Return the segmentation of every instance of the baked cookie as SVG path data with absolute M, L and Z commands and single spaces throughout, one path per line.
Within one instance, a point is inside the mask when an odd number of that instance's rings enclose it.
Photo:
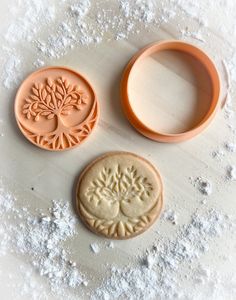
M 79 178 L 76 191 L 76 205 L 79 216 L 89 229 L 108 238 L 119 239 L 127 239 L 142 233 L 150 227 L 159 215 L 162 207 L 163 199 L 163 190 L 161 178 L 156 169 L 145 159 L 134 154 L 125 152 L 112 152 L 100 157 L 88 165 L 82 173 Z

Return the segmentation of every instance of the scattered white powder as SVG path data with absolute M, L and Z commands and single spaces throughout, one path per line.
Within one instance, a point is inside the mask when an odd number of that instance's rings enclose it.
M 185 225 L 181 226 L 178 232 L 176 240 L 172 241 L 166 245 L 161 245 L 158 257 L 158 265 L 162 267 L 167 272 L 166 268 L 174 271 L 178 269 L 179 265 L 185 261 L 192 261 L 197 258 L 203 253 L 207 251 L 209 246 L 208 243 L 211 238 L 221 235 L 224 229 L 226 229 L 227 225 L 228 216 L 220 213 L 218 211 L 211 209 L 204 214 L 200 215 L 196 213 L 192 215 L 190 223 Z
M 79 2 L 70 6 L 70 9 L 72 13 L 73 14 L 80 18 L 83 18 L 88 12 L 91 6 L 91 4 L 89 0 L 80 0 Z
M 190 178 L 190 182 L 201 192 L 201 194 L 208 196 L 212 194 L 212 184 L 208 179 L 200 177 L 198 177 L 195 179 L 194 180 L 191 176 Z
M 130 1 L 116 1 L 110 5 L 108 1 L 106 4 L 106 9 L 104 9 L 104 3 L 99 1 L 93 3 L 87 0 L 83 0 L 64 8 L 70 12 L 51 34 L 48 35 L 46 39 L 36 39 L 37 50 L 45 56 L 52 58 L 59 58 L 77 45 L 91 45 L 99 43 L 105 40 L 115 40 L 126 39 L 131 34 L 137 33 L 137 25 L 142 24 L 148 24 L 155 21 L 155 11 L 152 2 L 140 1 L 134 1 L 134 3 L 130 3 Z M 115 4 L 118 14 L 115 16 L 113 6 Z M 94 10 L 96 10 L 97 14 L 94 14 Z
M 45 64 L 46 63 L 42 60 L 38 59 L 32 64 L 37 68 L 39 68 L 44 66 Z
M 6 58 L 5 63 L 3 63 L 3 70 L 1 75 L 1 79 L 4 86 L 9 89 L 10 88 L 16 83 L 17 83 L 20 77 L 20 69 L 22 66 L 22 62 L 21 58 L 19 54 L 14 54 L 10 52 L 9 53 L 8 57 L 7 55 Z
M 2 80 L 5 87 L 10 88 L 10 86 L 19 80 L 19 76 L 15 77 L 17 73 L 21 74 L 19 63 L 24 66 L 29 54 L 34 57 L 34 66 L 38 67 L 42 66 L 41 62 L 44 61 L 45 56 L 52 59 L 61 57 L 76 46 L 87 45 L 85 46 L 94 45 L 103 41 L 127 39 L 134 34 L 139 34 L 142 28 L 148 29 L 151 24 L 157 31 L 162 24 L 170 22 L 175 17 L 182 19 L 190 16 L 196 20 L 199 28 L 195 30 L 185 27 L 180 29 L 183 36 L 193 38 L 202 42 L 206 40 L 202 28 L 207 28 L 209 12 L 216 8 L 223 10 L 228 19 L 233 8 L 229 5 L 224 5 L 221 0 L 214 1 L 214 6 L 210 0 L 205 5 L 205 0 L 198 3 L 192 3 L 192 1 L 170 0 L 158 2 L 151 0 L 134 0 L 94 1 L 86 0 L 74 1 L 60 1 L 59 4 L 52 0 L 22 0 L 9 8 L 9 24 L 8 29 L 5 35 L 5 44 L 11 51 L 14 68 L 6 65 L 7 59 L 3 60 Z M 18 60 L 19 53 L 16 49 L 23 49 L 25 56 Z M 11 73 L 11 82 L 5 79 L 5 74 Z M 228 71 L 233 72 L 233 68 L 230 66 Z M 9 70 L 15 69 L 15 74 Z M 235 18 L 231 18 L 233 23 Z M 46 30 L 50 27 L 50 31 Z
M 9 280 L 11 288 L 18 292 L 17 295 L 19 299 L 33 299 L 31 300 L 45 299 L 45 300 L 49 298 L 47 294 L 49 294 L 45 291 L 45 287 L 37 281 L 38 280 L 34 278 L 34 270 L 28 266 L 27 267 L 24 265 L 20 265 L 17 269 L 17 274 L 12 273 L 8 275 Z M 19 280 L 19 273 L 21 276 L 21 280 Z
M 162 218 L 170 222 L 174 225 L 178 224 L 177 223 L 177 216 L 175 212 L 171 209 L 167 209 L 163 212 L 162 217 Z
M 228 142 L 226 142 L 225 145 L 225 147 L 227 151 L 232 153 L 236 152 L 236 143 Z
M 146 257 L 144 258 L 143 263 L 147 268 L 152 269 L 156 261 L 156 258 L 153 253 L 148 253 Z
M 205 42 L 207 35 L 203 29 L 207 28 L 208 24 L 208 20 L 211 11 L 220 10 L 227 19 L 232 15 L 232 23 L 235 24 L 232 6 L 229 1 L 224 1 L 218 0 L 213 3 L 209 0 L 204 0 L 194 3 L 192 1 L 178 0 L 170 0 L 157 2 L 153 0 L 121 0 L 105 1 L 101 0 L 97 1 L 84 0 L 60 1 L 56 3 L 52 0 L 21 0 L 21 1 L 9 6 L 9 24 L 7 32 L 5 34 L 5 44 L 12 52 L 12 60 L 16 61 L 19 54 L 16 49 L 23 49 L 26 55 L 22 59 L 21 64 L 24 65 L 29 53 L 34 56 L 34 60 L 42 60 L 45 56 L 52 59 L 61 57 L 67 53 L 70 49 L 80 45 L 94 45 L 103 41 L 126 39 L 133 34 L 139 34 L 143 27 L 148 29 L 151 24 L 157 32 L 161 25 L 170 22 L 173 18 L 184 19 L 191 17 L 197 22 L 198 26 L 195 30 L 178 25 L 183 36 Z M 228 71 L 234 75 L 234 65 L 235 59 L 233 56 Z M 236 25 L 223 28 L 232 35 L 232 27 L 236 27 Z M 3 73 L 9 73 L 5 58 L 4 64 Z M 10 82 L 3 82 L 4 86 L 8 88 L 11 86 Z M 12 73 L 12 83 L 16 82 L 17 80 Z M 15 67 L 16 73 L 21 70 Z M 5 76 L 2 76 L 2 81 L 4 81 Z M 36 62 L 35 67 L 39 66 Z M 46 30 L 50 27 L 50 31 Z
M 114 267 L 111 269 L 111 273 L 109 277 L 103 283 L 103 285 L 94 292 L 91 298 L 91 300 L 103 299 L 107 300 L 116 299 L 128 299 L 132 300 L 141 299 L 155 299 L 155 295 L 157 291 L 158 287 L 158 277 L 155 271 L 150 269 L 145 266 L 139 266 L 135 268 L 127 268 L 121 269 Z
M 106 242 L 102 244 L 99 244 L 95 242 L 90 244 L 90 250 L 95 254 L 97 254 L 101 252 L 101 250 L 108 249 L 114 249 L 114 242 L 110 241 L 111 242 Z
M 9 249 L 9 243 L 11 239 L 11 238 L 10 234 L 6 231 L 6 228 L 9 228 L 8 224 L 3 221 L 3 217 L 6 217 L 14 208 L 15 199 L 10 193 L 6 193 L 2 187 L 0 187 L 0 215 L 2 222 L 1 220 L 0 229 L 0 256 L 2 256 L 6 255 Z
M 232 223 L 228 216 L 212 209 L 204 213 L 197 213 L 193 214 L 189 223 L 179 227 L 175 238 L 156 243 L 141 260 L 139 265 L 120 268 L 113 266 L 110 274 L 103 282 L 101 286 L 93 290 L 91 299 L 145 299 L 174 299 L 184 291 L 180 287 L 183 279 L 188 280 L 199 281 L 199 274 L 196 276 L 182 271 L 182 265 L 189 263 L 193 264 L 202 255 L 208 251 L 210 241 L 232 227 Z M 67 204 L 60 201 L 53 201 L 48 214 L 32 215 L 27 208 L 18 209 L 16 199 L 10 194 L 5 193 L 1 188 L 0 207 L 0 215 L 5 217 L 10 213 L 14 218 L 14 225 L 10 225 L 2 219 L 0 230 L 0 252 L 3 256 L 10 249 L 15 253 L 26 256 L 35 271 L 47 279 L 53 293 L 65 297 L 66 291 L 70 288 L 74 289 L 82 284 L 87 287 L 88 282 L 77 268 L 77 264 L 68 258 L 70 252 L 63 246 L 63 242 L 75 234 L 75 220 Z M 43 295 L 43 288 L 31 279 L 32 270 L 22 270 L 28 279 L 22 287 L 20 292 L 22 296 L 32 295 L 32 299 L 39 299 L 39 295 Z M 98 243 L 92 243 L 90 248 L 97 254 L 100 249 Z M 196 299 L 186 292 L 185 298 Z
M 52 292 L 57 292 L 59 286 L 63 286 L 75 288 L 75 287 L 80 285 L 84 281 L 78 270 L 68 261 L 67 254 L 62 244 L 63 241 L 75 234 L 75 220 L 72 216 L 68 205 L 60 201 L 53 201 L 52 207 L 50 210 L 50 215 L 41 216 L 39 217 L 31 216 L 27 216 L 27 220 L 26 224 L 19 223 L 19 228 L 15 228 L 14 232 L 16 249 L 21 253 L 34 256 L 32 263 L 41 276 L 47 277 L 51 286 Z
M 107 248 L 112 249 L 115 247 L 114 244 L 115 243 L 111 241 L 111 243 L 110 241 L 107 245 Z
M 188 39 L 189 37 L 199 41 L 203 43 L 205 43 L 206 42 L 201 33 L 202 32 L 197 31 L 197 32 L 190 31 L 188 27 L 184 28 L 186 29 L 182 29 L 180 30 L 181 38 L 182 39 L 187 37 Z
M 21 42 L 26 41 L 28 42 L 32 40 L 42 27 L 52 23 L 55 18 L 55 8 L 56 10 L 55 4 L 49 3 L 53 1 L 43 0 L 25 0 L 18 2 L 14 2 L 14 5 L 10 5 L 9 12 L 16 16 L 12 21 L 12 22 L 9 26 L 7 31 L 5 35 L 5 38 L 9 43 L 14 44 L 21 41 Z
M 157 31 L 160 26 L 174 18 L 183 19 L 184 26 L 180 25 L 179 30 L 185 38 L 193 38 L 202 42 L 209 39 L 203 29 L 208 26 L 208 17 L 216 9 L 221 8 L 222 18 L 232 18 L 229 29 L 224 24 L 219 26 L 219 30 L 233 36 L 232 30 L 236 30 L 236 25 L 232 7 L 234 1 L 224 0 L 211 1 L 171 0 L 158 2 L 150 0 L 90 1 L 86 0 L 74 1 L 60 1 L 56 4 L 51 0 L 21 0 L 12 7 L 9 12 L 10 23 L 5 37 L 4 54 L 1 58 L 1 81 L 6 88 L 12 88 L 19 80 L 30 53 L 33 58 L 31 64 L 38 68 L 45 64 L 45 58 L 53 59 L 62 57 L 72 49 L 82 45 L 95 45 L 104 41 L 128 39 L 132 34 L 139 34 L 142 28 L 148 30 L 150 25 Z M 198 284 L 209 284 L 209 292 L 213 293 L 208 299 L 232 299 L 226 296 L 228 289 L 204 267 L 198 265 L 192 278 L 182 270 L 182 265 L 187 263 L 192 267 L 194 262 L 208 250 L 210 240 L 220 235 L 229 226 L 227 217 L 213 209 L 204 214 L 193 214 L 190 223 L 180 227 L 177 237 L 166 242 L 157 243 L 149 253 L 142 259 L 142 263 L 136 267 L 112 268 L 110 276 L 104 280 L 102 285 L 93 292 L 92 299 L 145 299 L 205 299 L 207 294 L 200 295 L 202 289 L 192 285 L 192 294 L 183 290 L 182 279 L 191 280 Z M 15 226 L 2 219 L 0 226 L 0 255 L 5 255 L 10 250 L 26 257 L 33 267 L 32 272 L 21 268 L 26 282 L 16 288 L 23 298 L 27 295 L 32 299 L 46 299 L 44 288 L 32 280 L 31 275 L 35 270 L 48 280 L 52 290 L 57 294 L 64 294 L 67 298 L 67 290 L 83 284 L 85 287 L 88 283 L 81 274 L 76 263 L 68 259 L 69 253 L 64 246 L 64 242 L 75 234 L 75 220 L 69 209 L 68 205 L 61 202 L 54 201 L 48 215 L 32 215 L 26 208 L 18 209 L 15 204 L 16 200 L 9 194 L 5 194 L 0 190 L 0 216 L 5 217 L 11 215 L 15 218 Z M 236 54 L 225 61 L 227 88 L 225 110 L 225 118 L 230 121 L 226 125 L 235 133 L 235 113 L 231 96 L 233 85 L 236 81 Z M 210 195 L 212 191 L 212 184 L 209 180 L 198 177 L 194 184 L 203 195 Z M 229 166 L 227 170 L 227 179 L 236 180 L 236 166 Z M 198 22 L 199 28 L 194 29 L 186 28 L 186 21 L 190 17 Z M 169 211 L 164 218 L 174 224 L 176 223 L 176 216 L 174 212 Z M 222 161 L 225 155 L 223 150 L 217 150 L 215 157 Z M 214 289 L 220 287 L 221 296 L 214 297 Z M 229 152 L 235 152 L 233 144 L 224 147 Z M 50 28 L 50 31 L 42 33 L 45 28 Z M 95 248 L 99 253 L 100 247 L 96 244 Z M 113 242 L 109 248 L 114 248 Z
M 146 255 L 139 265 L 135 267 L 128 267 L 122 268 L 112 267 L 110 273 L 109 277 L 105 279 L 100 287 L 93 292 L 91 299 L 104 299 L 108 300 L 117 299 L 128 299 L 132 300 L 141 299 L 158 299 L 162 300 L 171 299 L 178 299 L 181 295 L 181 299 L 198 299 L 198 291 L 192 286 L 192 293 L 188 294 L 182 287 L 183 280 L 188 281 L 198 278 L 204 274 L 192 275 L 182 268 L 184 264 L 189 263 L 193 266 L 199 257 L 208 251 L 210 241 L 214 238 L 221 236 L 224 231 L 231 226 L 228 216 L 220 213 L 214 210 L 209 210 L 203 215 L 196 214 L 192 215 L 190 223 L 180 227 L 176 238 L 172 240 L 171 239 L 164 243 L 157 243 L 148 255 Z M 212 285 L 208 288 L 212 293 Z M 201 273 L 209 273 L 203 270 Z M 210 297 L 207 299 L 216 299 Z
M 9 193 L 5 193 L 4 189 L 1 186 L 0 189 L 0 216 L 4 216 L 7 213 L 12 210 L 15 200 L 15 198 Z
M 127 38 L 127 35 L 124 33 L 118 33 L 115 38 L 115 40 L 122 40 Z
M 136 1 L 124 0 L 120 0 L 120 5 L 121 11 L 124 15 L 126 18 L 140 20 L 138 21 L 146 23 L 150 23 L 154 20 L 155 16 L 155 1 L 151 0 L 147 1 L 142 0 Z
M 223 160 L 225 156 L 225 152 L 221 149 L 218 149 L 212 152 L 212 157 L 217 160 L 220 161 L 222 161 Z
M 0 229 L 0 254 L 4 255 L 10 250 L 16 254 L 26 256 L 28 260 L 37 272 L 48 280 L 51 290 L 54 294 L 63 295 L 65 291 L 70 288 L 74 289 L 83 283 L 88 284 L 84 277 L 76 266 L 76 263 L 68 259 L 69 253 L 64 246 L 64 242 L 76 234 L 75 228 L 76 220 L 72 214 L 68 204 L 61 201 L 54 200 L 48 214 L 33 215 L 25 208 L 18 209 L 15 204 L 16 200 L 12 195 L 5 193 L 3 189 L 0 190 L 0 215 L 2 218 Z M 2 220 L 8 214 L 14 219 L 14 225 L 9 223 L 8 219 Z
M 227 171 L 227 179 L 232 180 L 236 180 L 236 166 L 232 165 L 230 166 L 228 166 Z
M 90 249 L 91 249 L 93 253 L 98 254 L 100 251 L 101 250 L 98 244 L 96 243 L 91 243 L 90 245 Z
M 198 265 L 200 266 L 196 269 L 194 281 L 199 284 L 203 284 L 208 280 L 209 280 L 211 273 L 210 275 L 210 270 L 205 268 L 201 265 Z
M 5 35 L 5 50 L 6 54 L 1 59 L 1 80 L 5 88 L 9 88 L 20 81 L 20 74 L 22 74 L 22 68 L 28 60 L 29 54 L 33 59 L 35 68 L 43 66 L 45 58 L 53 59 L 62 57 L 72 49 L 78 46 L 88 45 L 95 45 L 104 41 L 127 39 L 130 35 L 139 33 L 141 28 L 153 24 L 158 28 L 161 24 L 165 23 L 175 16 L 174 10 L 167 9 L 163 3 L 159 3 L 160 7 L 158 7 L 155 1 L 149 1 L 135 0 L 129 1 L 125 0 L 109 1 L 91 1 L 87 0 L 73 1 L 60 1 L 60 4 L 55 5 L 55 1 L 49 0 L 21 0 L 19 3 L 9 8 L 9 20 L 11 20 Z M 24 57 L 20 57 L 18 49 L 22 49 L 24 53 Z M 157 12 L 161 9 L 161 14 Z M 50 31 L 46 30 L 50 27 Z

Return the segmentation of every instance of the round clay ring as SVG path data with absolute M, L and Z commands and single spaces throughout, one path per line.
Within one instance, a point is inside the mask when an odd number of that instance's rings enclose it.
M 124 70 L 121 82 L 121 102 L 125 115 L 134 128 L 142 134 L 150 139 L 160 142 L 173 143 L 187 140 L 199 134 L 210 122 L 213 118 L 219 105 L 220 87 L 220 76 L 214 63 L 204 51 L 191 44 L 185 42 L 173 40 L 166 40 L 148 45 L 136 53 L 131 59 Z M 168 134 L 156 131 L 155 131 L 144 124 L 137 116 L 132 108 L 129 98 L 129 78 L 135 64 L 151 54 L 166 50 L 177 50 L 191 55 L 203 65 L 207 71 L 211 80 L 212 86 L 212 97 L 208 112 L 206 114 L 200 122 L 190 130 L 181 133 L 173 134 Z
M 19 88 L 16 95 L 14 108 L 16 120 L 19 127 L 24 136 L 32 143 L 40 148 L 52 151 L 61 151 L 70 149 L 79 145 L 86 140 L 95 127 L 99 117 L 99 105 L 96 94 L 87 79 L 76 71 L 66 67 L 57 66 L 53 66 L 40 69 L 30 74 L 23 82 Z
M 97 158 L 87 165 L 80 175 L 77 182 L 75 200 L 77 213 L 82 221 L 89 230 L 99 235 L 112 239 L 122 240 L 132 238 L 142 233 L 152 226 L 159 216 L 163 206 L 163 185 L 161 177 L 156 168 L 146 159 L 133 153 L 116 151 L 117 152 L 109 152 Z M 133 193 L 129 194 L 132 189 L 131 188 L 135 189 Z M 128 180 L 132 177 L 132 183 Z M 143 197 L 143 203 L 139 198 Z M 122 194 L 121 189 L 125 189 Z M 147 194 L 142 194 L 146 190 Z

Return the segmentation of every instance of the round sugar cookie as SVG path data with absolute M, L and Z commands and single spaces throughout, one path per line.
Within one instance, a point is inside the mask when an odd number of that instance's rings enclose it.
M 159 174 L 152 164 L 145 159 L 132 153 L 124 152 L 112 152 L 104 155 L 98 158 L 87 166 L 80 176 L 77 184 L 76 193 L 76 205 L 79 216 L 87 227 L 92 231 L 108 238 L 117 239 L 128 239 L 140 234 L 150 227 L 160 214 L 163 202 L 163 188 L 161 178 Z

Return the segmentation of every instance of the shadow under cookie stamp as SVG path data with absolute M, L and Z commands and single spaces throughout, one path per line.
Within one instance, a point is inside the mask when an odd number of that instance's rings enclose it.
M 36 145 L 47 150 L 57 151 L 66 150 L 77 146 L 87 138 L 94 128 L 98 120 L 99 112 L 98 101 L 92 87 L 84 77 L 78 73 L 70 69 L 63 67 L 47 67 L 39 70 L 31 74 L 21 85 L 17 93 L 15 103 L 15 114 L 18 126 L 26 138 Z
M 108 238 L 119 239 L 127 239 L 142 233 L 150 227 L 159 215 L 162 207 L 163 199 L 163 191 L 161 177 L 154 167 L 146 160 L 134 154 L 125 152 L 113 152 L 105 155 L 97 159 L 89 165 L 82 173 L 79 178 L 76 191 L 76 203 L 78 214 L 87 227 L 92 231 Z

